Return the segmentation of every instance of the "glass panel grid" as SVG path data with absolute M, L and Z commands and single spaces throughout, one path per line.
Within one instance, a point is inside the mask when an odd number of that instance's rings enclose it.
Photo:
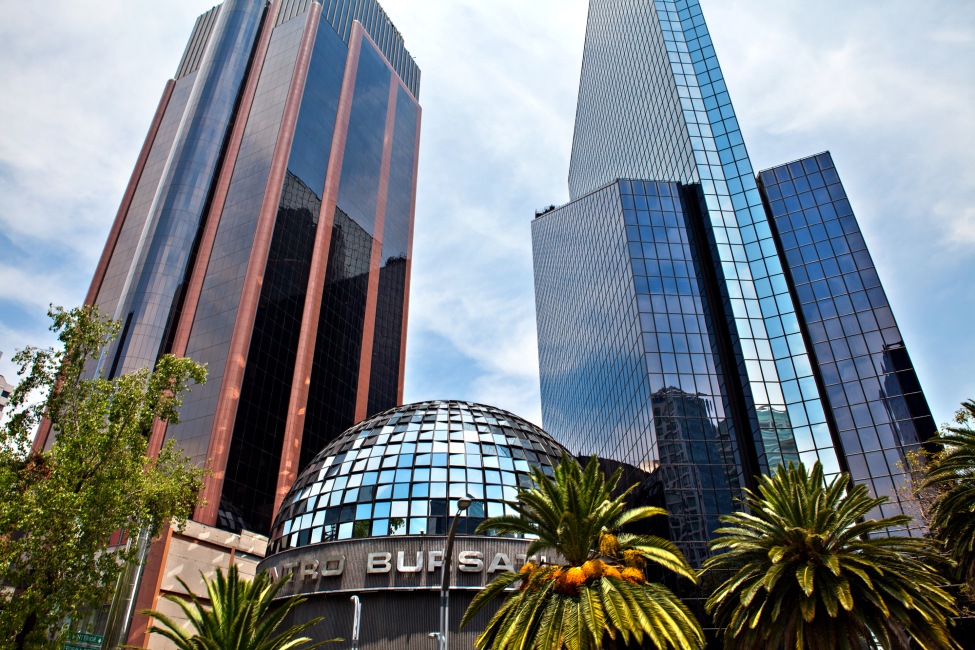
M 870 516 L 915 515 L 901 500 L 907 481 L 904 452 L 915 449 L 937 431 L 884 291 L 830 154 L 826 152 L 760 172 L 760 181 L 799 303 L 816 368 L 825 390 L 848 468 L 856 482 L 867 485 L 874 495 L 890 497 L 892 501 Z M 794 380 L 782 383 L 787 399 L 796 400 L 814 387 Z M 811 447 L 825 432 L 804 443 Z
M 355 537 L 446 534 L 449 517 L 457 513 L 457 500 L 469 494 L 474 501 L 460 521 L 457 533 L 471 535 L 484 518 L 513 511 L 504 503 L 516 500 L 519 487 L 532 487 L 530 467 L 540 467 L 551 477 L 563 450 L 546 432 L 506 411 L 469 402 L 433 401 L 399 407 L 374 416 L 348 430 L 319 453 L 303 471 L 284 500 L 273 525 L 268 554 L 311 544 Z
M 575 199 L 618 178 L 668 179 L 699 188 L 696 197 L 721 291 L 722 304 L 714 306 L 715 314 L 728 322 L 736 372 L 743 389 L 748 425 L 759 471 L 766 473 L 783 461 L 820 459 L 829 474 L 840 470 L 834 450 L 824 439 L 821 447 L 813 431 L 826 426 L 820 396 L 814 391 L 787 405 L 780 382 L 813 379 L 810 361 L 801 340 L 799 324 L 737 121 L 698 2 L 690 0 L 619 4 L 610 0 L 591 0 L 569 179 L 571 197 Z M 798 454 L 796 438 L 816 440 L 814 446 Z

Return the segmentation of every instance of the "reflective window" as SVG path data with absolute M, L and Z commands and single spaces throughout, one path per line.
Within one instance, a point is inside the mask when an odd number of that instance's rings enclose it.
M 829 153 L 824 153 L 760 172 L 760 181 L 801 307 L 800 316 L 808 335 L 816 367 L 826 391 L 849 471 L 856 482 L 867 485 L 875 495 L 889 495 L 894 500 L 870 516 L 901 514 L 897 486 L 906 485 L 904 451 L 914 449 L 937 431 L 864 240 Z M 801 379 L 783 382 L 783 389 L 788 396 L 806 392 Z M 813 448 L 816 441 L 799 439 L 800 451 Z M 787 200 L 798 191 L 798 203 Z
M 354 537 L 446 534 L 449 517 L 458 512 L 458 500 L 469 495 L 474 501 L 459 521 L 458 534 L 471 534 L 486 517 L 506 512 L 503 501 L 517 498 L 517 486 L 531 487 L 530 467 L 539 467 L 551 477 L 563 450 L 546 432 L 508 412 L 482 405 L 455 401 L 434 401 L 404 406 L 376 415 L 345 432 L 318 454 L 301 474 L 283 502 L 272 529 L 268 554 L 314 543 Z

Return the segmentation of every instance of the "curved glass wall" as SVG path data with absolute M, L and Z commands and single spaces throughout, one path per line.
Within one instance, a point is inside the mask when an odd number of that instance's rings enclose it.
M 530 467 L 539 467 L 551 477 L 564 448 L 538 427 L 506 411 L 469 402 L 433 401 L 403 406 L 380 413 L 349 429 L 320 452 L 300 475 L 283 502 L 272 528 L 268 554 L 302 546 L 341 539 L 394 535 L 446 534 L 449 517 L 457 513 L 459 498 L 469 495 L 474 501 L 459 521 L 458 534 L 472 534 L 484 518 L 514 513 L 503 501 L 515 501 L 519 487 L 532 487 Z

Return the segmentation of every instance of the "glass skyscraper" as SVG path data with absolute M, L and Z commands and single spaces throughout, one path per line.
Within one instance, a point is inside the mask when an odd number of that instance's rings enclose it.
M 569 178 L 570 203 L 537 215 L 532 226 L 543 423 L 548 432 L 579 455 L 595 454 L 628 465 L 631 481 L 642 481 L 644 498 L 670 512 L 669 534 L 695 564 L 703 560 L 719 515 L 731 511 L 742 488 L 785 461 L 822 462 L 827 475 L 848 469 L 875 492 L 892 496 L 891 512 L 899 510 L 895 486 L 903 481 L 902 454 L 935 431 L 931 417 L 828 153 L 755 176 L 698 1 L 590 0 Z M 790 230 L 793 209 L 811 212 L 798 234 Z M 789 199 L 781 192 L 791 182 Z
M 402 398 L 421 111 L 418 102 L 420 73 L 396 27 L 375 0 L 226 0 L 197 19 L 173 79 L 168 80 L 85 301 L 122 322 L 120 338 L 107 351 L 98 368 L 107 378 L 155 364 L 162 354 L 171 353 L 208 364 L 208 383 L 194 388 L 184 403 L 179 425 L 157 425 L 150 436 L 151 451 L 172 438 L 197 463 L 212 469 L 194 522 L 236 533 L 245 530 L 267 535 L 275 512 L 303 466 L 332 439 L 368 415 L 402 404 Z M 157 589 L 170 538 L 155 545 L 138 598 Z M 54 435 L 44 426 L 34 445 L 49 446 Z

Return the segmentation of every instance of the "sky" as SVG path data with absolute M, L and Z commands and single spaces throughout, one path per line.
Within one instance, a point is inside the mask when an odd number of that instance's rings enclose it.
M 975 3 L 884 0 L 793 2 L 765 0 L 700 0 L 754 168 L 763 169 L 828 149 L 834 158 L 937 422 L 947 421 L 962 400 L 975 397 L 975 155 Z M 404 400 L 465 399 L 498 406 L 541 424 L 530 230 L 535 208 L 568 201 L 567 176 L 587 12 L 587 0 L 382 0 L 422 71 L 420 98 L 423 111 Z M 5 19 L 0 25 L 0 351 L 0 374 L 14 382 L 13 351 L 25 345 L 51 345 L 47 304 L 80 305 L 166 80 L 173 75 L 196 16 L 212 7 L 211 1 L 51 0 L 42 4 L 0 0 Z

